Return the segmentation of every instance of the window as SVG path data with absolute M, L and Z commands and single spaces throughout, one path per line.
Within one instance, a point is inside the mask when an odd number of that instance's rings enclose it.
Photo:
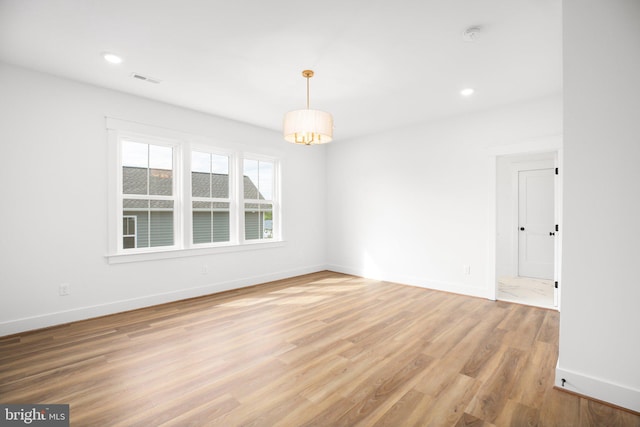
M 229 157 L 225 155 L 214 154 L 208 152 L 192 151 L 191 166 L 192 216 L 193 243 L 197 244 L 230 241 L 230 203 Z
M 129 216 L 123 215 L 123 248 L 128 249 L 137 247 L 136 238 L 136 224 L 137 216 Z
M 110 169 L 109 263 L 184 256 L 189 254 L 236 250 L 241 246 L 251 247 L 250 243 L 280 242 L 279 159 L 246 153 L 223 146 L 218 148 L 209 139 L 115 119 L 107 118 L 109 141 L 109 156 L 113 165 Z
M 271 239 L 274 237 L 273 223 L 274 193 L 274 162 L 262 160 L 244 159 L 243 166 L 244 175 L 243 180 L 244 206 L 244 231 L 246 240 Z
M 134 239 L 135 246 L 130 246 L 131 239 L 125 241 L 125 236 L 130 236 L 129 221 L 123 221 L 123 248 L 129 249 L 168 246 L 174 246 L 174 208 L 175 204 L 173 163 L 174 153 L 174 147 L 140 142 L 124 138 L 121 142 L 122 174 L 122 212 L 123 218 L 135 218 Z

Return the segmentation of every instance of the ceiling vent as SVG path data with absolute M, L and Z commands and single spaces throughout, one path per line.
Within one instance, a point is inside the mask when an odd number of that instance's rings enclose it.
M 132 73 L 131 76 L 132 78 L 148 82 L 157 84 L 161 83 L 161 80 L 157 79 L 147 76 L 142 75 L 137 73 Z

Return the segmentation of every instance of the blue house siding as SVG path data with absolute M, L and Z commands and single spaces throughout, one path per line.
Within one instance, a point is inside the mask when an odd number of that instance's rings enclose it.
M 225 242 L 230 240 L 229 212 L 195 211 L 193 213 L 193 243 L 195 244 L 202 243 Z

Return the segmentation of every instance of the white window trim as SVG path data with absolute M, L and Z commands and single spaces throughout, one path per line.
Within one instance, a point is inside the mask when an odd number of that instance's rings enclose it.
M 114 264 L 196 256 L 224 253 L 259 250 L 281 247 L 287 243 L 282 239 L 281 221 L 281 168 L 282 162 L 279 157 L 263 155 L 225 147 L 229 144 L 218 144 L 212 139 L 164 128 L 114 118 L 106 117 L 108 152 L 108 248 L 105 256 L 109 264 Z M 174 195 L 169 199 L 174 200 L 174 246 L 129 249 L 123 250 L 122 216 L 122 173 L 120 153 L 121 147 L 120 140 L 127 137 L 134 140 L 153 144 L 160 142 L 174 147 Z M 192 232 L 191 150 L 229 156 L 230 192 L 230 241 L 199 244 L 194 244 Z M 270 161 L 274 163 L 274 181 L 273 222 L 274 238 L 249 240 L 244 240 L 244 197 L 242 185 L 239 179 L 243 174 L 242 163 L 245 159 Z

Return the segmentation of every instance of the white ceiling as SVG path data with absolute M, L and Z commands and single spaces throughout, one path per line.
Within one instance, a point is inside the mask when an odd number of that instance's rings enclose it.
M 309 67 L 317 73 L 311 80 L 311 108 L 332 112 L 335 123 L 334 141 L 446 116 L 469 112 L 561 93 L 561 0 L 325 0 L 316 2 L 289 0 L 0 0 L 0 60 L 6 62 L 280 131 L 284 112 L 305 107 L 306 85 L 300 71 Z M 481 37 L 473 43 L 463 41 L 462 32 L 473 24 L 483 27 Z M 101 54 L 106 51 L 123 56 L 123 64 L 106 64 Z M 163 81 L 158 85 L 129 77 L 134 72 Z M 458 92 L 467 86 L 476 89 L 473 97 L 463 98 Z

